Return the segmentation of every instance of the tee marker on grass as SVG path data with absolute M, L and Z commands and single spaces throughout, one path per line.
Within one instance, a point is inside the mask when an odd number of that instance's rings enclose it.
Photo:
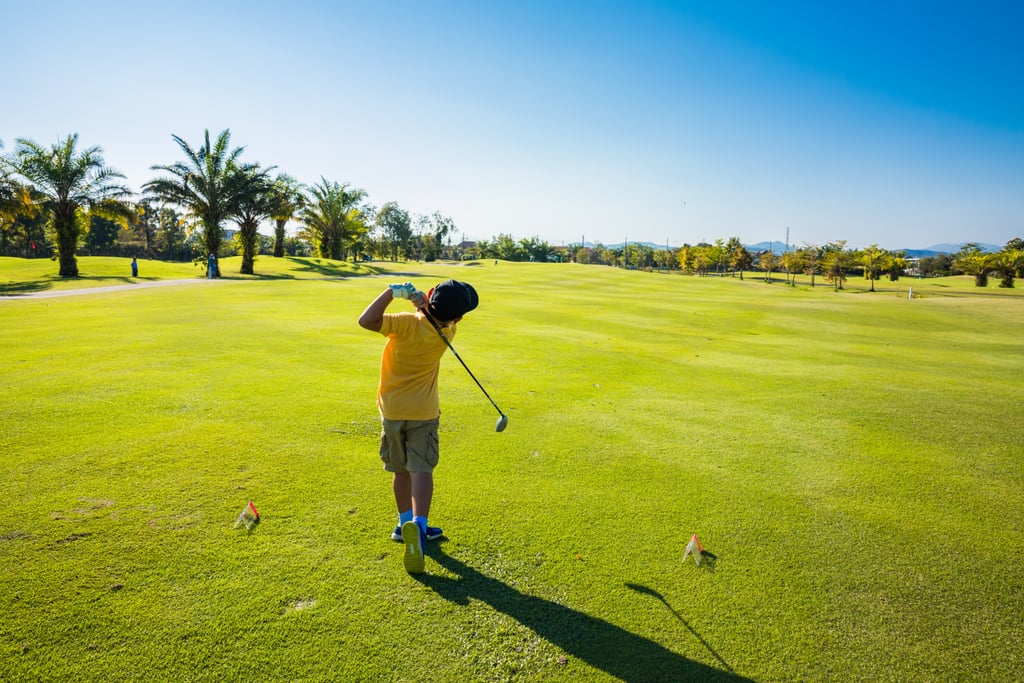
M 684 564 L 688 556 L 693 555 L 694 561 L 698 566 L 701 564 L 703 552 L 703 549 L 696 534 L 693 534 L 685 550 L 683 558 L 683 562 Z
M 234 528 L 244 525 L 248 531 L 252 531 L 255 526 L 259 523 L 260 519 L 259 514 L 252 501 L 250 501 L 243 509 L 235 523 Z
M 683 558 L 683 563 L 685 563 L 687 557 L 691 555 L 693 556 L 695 564 L 703 570 L 709 572 L 714 572 L 717 559 L 716 555 L 704 549 L 699 540 L 697 534 L 693 534 L 685 550 Z

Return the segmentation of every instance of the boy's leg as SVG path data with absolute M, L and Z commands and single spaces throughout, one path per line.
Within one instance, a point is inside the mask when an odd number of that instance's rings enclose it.
M 432 420 L 406 422 L 405 434 L 406 466 L 410 473 L 413 519 L 419 527 L 426 538 L 429 532 L 427 524 L 433 495 L 433 476 L 432 472 L 438 461 L 438 419 Z M 439 529 L 436 535 L 440 535 Z
M 393 489 L 395 500 L 399 513 L 412 510 L 414 516 L 428 517 L 433 493 L 433 478 L 431 472 L 402 472 L 393 474 Z
M 433 492 L 433 479 L 432 472 L 410 472 L 411 486 L 410 490 L 412 510 L 415 517 L 419 517 L 428 518 Z
M 424 421 L 394 421 L 382 418 L 381 457 L 386 467 L 393 475 L 392 487 L 400 522 L 390 537 L 397 541 L 403 540 L 402 526 L 412 518 L 424 534 L 424 540 L 435 540 L 444 536 L 441 528 L 427 526 L 433 493 L 433 481 L 432 470 L 438 460 L 438 420 Z
M 400 514 L 413 509 L 412 498 L 413 487 L 412 486 L 412 480 L 409 472 L 395 472 L 393 475 L 393 490 L 397 509 Z
M 382 428 L 380 446 L 380 456 L 386 469 L 392 473 L 392 483 L 393 493 L 398 513 L 399 521 L 392 535 L 393 540 L 401 540 L 400 528 L 403 523 L 411 520 L 413 516 L 412 503 L 412 485 L 410 475 L 406 468 L 407 464 L 406 459 L 404 428 L 405 423 L 401 421 L 393 421 L 382 418 Z

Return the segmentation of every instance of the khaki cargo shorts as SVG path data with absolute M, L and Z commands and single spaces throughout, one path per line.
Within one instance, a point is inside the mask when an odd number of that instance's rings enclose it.
M 382 431 L 380 441 L 380 456 L 386 471 L 397 473 L 412 472 L 432 472 L 439 460 L 438 428 L 440 419 L 426 420 L 390 420 L 382 417 Z

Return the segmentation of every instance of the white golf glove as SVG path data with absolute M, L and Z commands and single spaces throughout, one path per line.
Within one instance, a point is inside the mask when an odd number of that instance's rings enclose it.
M 391 290 L 393 297 L 397 299 L 411 299 L 416 292 L 415 288 L 411 282 L 407 282 L 402 284 L 389 284 L 388 286 Z
M 422 308 L 426 303 L 426 298 L 423 292 L 417 290 L 411 282 L 407 282 L 402 284 L 392 284 L 388 285 L 392 292 L 394 298 L 398 298 L 410 300 L 416 308 Z

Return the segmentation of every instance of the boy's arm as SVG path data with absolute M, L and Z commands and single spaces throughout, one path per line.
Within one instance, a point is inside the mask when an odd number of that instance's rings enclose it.
M 358 321 L 359 325 L 365 329 L 376 332 L 379 332 L 382 326 L 384 313 L 387 308 L 393 300 L 393 294 L 390 287 L 384 290 L 364 311 L 361 315 Z

